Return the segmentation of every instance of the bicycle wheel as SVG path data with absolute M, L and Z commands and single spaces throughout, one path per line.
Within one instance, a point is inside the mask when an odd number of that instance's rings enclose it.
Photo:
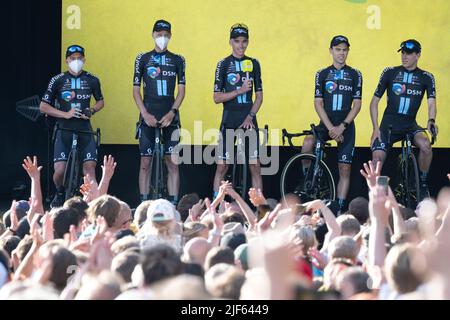
M 322 160 L 318 162 L 318 169 L 315 174 L 314 169 L 317 156 L 308 154 L 298 154 L 290 158 L 283 169 L 280 180 L 280 190 L 283 198 L 288 194 L 292 193 L 298 195 L 302 202 L 310 201 L 315 199 L 330 200 L 335 200 L 335 186 L 333 177 L 328 167 Z
M 406 186 L 405 191 L 405 204 L 408 208 L 415 209 L 417 205 L 421 198 L 420 197 L 419 175 L 417 163 L 415 156 L 412 152 L 408 157 L 404 175 L 404 185 Z
M 245 164 L 240 164 L 234 163 L 232 169 L 232 175 L 231 179 L 234 189 L 240 194 L 243 199 L 246 199 L 247 181 L 247 165 Z
M 165 195 L 165 182 L 164 165 L 164 161 L 163 146 L 160 145 L 156 147 L 154 154 L 152 158 L 151 173 L 152 171 L 151 178 L 151 196 L 153 200 L 163 198 Z
M 79 167 L 78 160 L 76 152 L 71 151 L 69 154 L 68 159 L 65 170 L 64 176 L 63 183 L 65 190 L 65 200 L 66 200 L 74 196 L 76 191 L 77 185 L 79 181 Z

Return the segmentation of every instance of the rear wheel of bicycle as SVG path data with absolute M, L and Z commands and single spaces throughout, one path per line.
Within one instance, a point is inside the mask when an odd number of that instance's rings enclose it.
M 318 163 L 319 169 L 317 173 L 316 179 L 313 179 L 314 177 L 314 166 L 316 159 L 316 155 L 304 154 L 296 154 L 286 164 L 283 169 L 280 180 L 280 189 L 283 199 L 288 194 L 295 194 L 300 197 L 302 202 L 310 201 L 315 199 L 330 200 L 335 200 L 335 186 L 333 177 L 328 167 L 322 160 Z M 313 184 L 313 180 L 317 181 Z
M 68 159 L 65 170 L 64 176 L 63 183 L 65 190 L 65 200 L 69 199 L 75 195 L 78 185 L 80 177 L 79 173 L 80 169 L 80 166 L 78 162 L 78 158 L 76 152 L 71 151 L 69 154 Z

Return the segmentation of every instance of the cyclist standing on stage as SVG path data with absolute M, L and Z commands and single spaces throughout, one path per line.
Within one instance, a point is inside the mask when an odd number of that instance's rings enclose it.
M 218 194 L 219 187 L 227 172 L 229 163 L 233 161 L 232 157 L 234 145 L 234 139 L 227 139 L 227 131 L 232 138 L 236 129 L 246 130 L 245 135 L 248 139 L 245 145 L 249 160 L 249 166 L 253 187 L 262 190 L 262 182 L 259 158 L 259 150 L 258 127 L 256 119 L 256 115 L 260 108 L 263 100 L 261 73 L 261 68 L 258 60 L 244 55 L 249 43 L 249 30 L 245 24 L 236 24 L 231 27 L 229 42 L 232 48 L 232 54 L 219 62 L 216 69 L 213 100 L 217 104 L 223 103 L 223 111 L 220 129 L 217 166 L 214 181 L 214 196 Z M 253 89 L 255 93 L 255 99 L 253 102 Z
M 78 45 L 72 45 L 67 48 L 66 53 L 66 63 L 69 70 L 53 77 L 50 81 L 47 89 L 42 98 L 40 106 L 40 111 L 46 114 L 57 118 L 57 124 L 59 128 L 64 129 L 87 131 L 92 131 L 90 119 L 93 115 L 104 107 L 104 102 L 99 79 L 90 73 L 83 70 L 85 59 L 85 52 L 84 48 Z M 72 132 L 57 130 L 54 148 L 54 171 L 53 179 L 56 189 L 56 194 L 51 204 L 51 207 L 57 207 L 62 206 L 65 200 L 63 180 L 65 170 L 72 143 Z M 83 171 L 84 175 L 89 174 L 91 178 L 95 179 L 95 170 L 97 158 L 97 153 L 96 144 L 93 135 L 84 134 L 80 133 L 78 143 L 83 163 Z M 92 95 L 96 101 L 95 105 L 91 108 L 90 103 Z
M 351 165 L 354 151 L 355 137 L 355 128 L 354 119 L 361 110 L 362 84 L 363 80 L 360 71 L 349 66 L 346 63 L 350 45 L 346 36 L 339 35 L 332 38 L 329 50 L 333 60 L 333 64 L 326 68 L 320 70 L 316 73 L 315 84 L 315 98 L 314 103 L 315 109 L 320 119 L 320 124 L 316 127 L 320 140 L 327 141 L 332 139 L 337 142 L 338 152 L 338 165 L 340 178 L 337 188 L 338 201 L 341 213 L 345 207 L 345 201 L 348 193 L 350 182 Z M 302 149 L 302 153 L 312 153 L 315 142 L 312 136 L 308 136 L 304 140 Z M 303 165 L 305 172 L 309 167 L 311 163 L 304 163 Z
M 168 43 L 171 38 L 171 24 L 164 20 L 157 20 L 153 28 L 153 39 L 156 45 L 152 51 L 138 55 L 135 62 L 133 95 L 137 106 L 140 112 L 140 123 L 138 129 L 139 145 L 141 158 L 139 176 L 139 186 L 141 201 L 148 200 L 150 183 L 151 159 L 155 143 L 155 127 L 162 127 L 165 150 L 165 160 L 168 171 L 167 187 L 169 195 L 169 201 L 176 204 L 178 200 L 180 182 L 178 164 L 172 160 L 172 154 L 176 151 L 175 147 L 179 142 L 179 130 L 180 124 L 179 109 L 185 96 L 185 59 L 180 55 L 175 54 L 167 50 Z M 174 92 L 178 83 L 178 92 L 175 99 Z M 141 85 L 143 81 L 143 98 L 141 94 Z

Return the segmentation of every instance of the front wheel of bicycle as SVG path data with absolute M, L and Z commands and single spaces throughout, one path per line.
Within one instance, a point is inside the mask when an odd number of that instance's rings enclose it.
M 415 209 L 421 198 L 420 197 L 419 175 L 417 163 L 415 156 L 412 152 L 408 158 L 406 168 L 403 168 L 404 176 L 404 185 L 406 186 L 405 191 L 405 204 L 408 208 Z
M 77 188 L 78 187 L 79 175 L 80 168 L 78 162 L 77 153 L 72 151 L 69 154 L 68 159 L 65 170 L 64 176 L 63 183 L 65 190 L 65 200 L 66 200 L 74 196 Z
M 330 200 L 335 200 L 335 184 L 331 172 L 325 163 L 321 160 L 319 161 L 317 170 L 315 170 L 316 156 L 308 154 L 297 154 L 288 160 L 283 169 L 280 180 L 280 189 L 282 197 L 285 198 L 287 194 L 295 194 L 300 197 L 301 201 L 304 202 L 310 201 L 315 199 Z

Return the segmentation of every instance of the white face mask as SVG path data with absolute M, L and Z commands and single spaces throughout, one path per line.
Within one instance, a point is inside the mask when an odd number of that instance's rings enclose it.
M 70 62 L 69 65 L 70 70 L 77 74 L 81 71 L 84 65 L 84 62 L 82 60 L 78 60 L 78 59 Z
M 164 37 L 163 36 L 155 38 L 155 42 L 159 49 L 162 50 L 166 49 L 168 43 L 170 39 L 168 37 Z

